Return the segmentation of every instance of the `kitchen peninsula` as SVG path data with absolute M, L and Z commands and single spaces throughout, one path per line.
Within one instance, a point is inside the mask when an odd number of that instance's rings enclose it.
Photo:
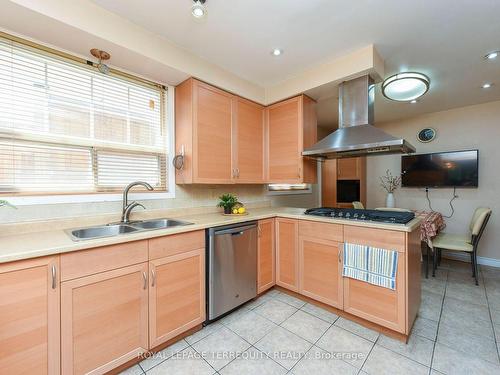
M 301 208 L 254 208 L 245 217 L 226 217 L 217 212 L 175 217 L 193 224 L 171 229 L 142 232 L 74 243 L 62 228 L 22 234 L 11 234 L 0 237 L 0 293 L 7 309 L 0 319 L 0 328 L 9 339 L 19 343 L 17 354 L 35 351 L 40 361 L 61 362 L 63 373 L 106 372 L 136 359 L 139 354 L 160 349 L 200 327 L 205 320 L 205 229 L 238 222 L 257 221 L 259 229 L 258 248 L 258 288 L 259 294 L 276 285 L 282 290 L 326 307 L 334 308 L 337 313 L 385 332 L 390 331 L 404 341 L 409 334 L 420 306 L 420 253 L 419 220 L 415 219 L 406 224 L 390 224 L 306 216 Z M 344 242 L 394 250 L 399 252 L 395 291 L 342 276 L 342 246 Z M 47 330 L 49 336 L 39 338 L 45 342 L 28 340 L 15 324 L 23 319 L 14 312 L 29 306 L 25 311 L 36 321 L 37 328 Z M 7 353 L 0 365 L 7 365 L 15 353 Z M 8 226 L 4 226 L 2 233 L 8 233 Z M 98 329 L 85 330 L 89 325 Z M 116 324 L 108 325 L 111 318 Z

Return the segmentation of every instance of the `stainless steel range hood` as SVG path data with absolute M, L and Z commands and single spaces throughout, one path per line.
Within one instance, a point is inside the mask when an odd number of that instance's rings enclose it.
M 314 145 L 304 150 L 301 155 L 326 159 L 384 154 L 405 153 L 415 152 L 415 148 L 404 139 L 394 137 L 373 126 L 374 100 L 374 84 L 372 79 L 367 75 L 339 84 L 339 129 L 335 131 Z

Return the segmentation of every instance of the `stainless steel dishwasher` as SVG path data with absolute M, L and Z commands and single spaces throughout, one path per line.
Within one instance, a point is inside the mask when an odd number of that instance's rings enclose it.
M 207 256 L 208 284 L 208 293 L 207 320 L 211 321 L 221 316 L 257 296 L 257 222 L 246 222 L 238 224 L 208 229 L 208 252 Z

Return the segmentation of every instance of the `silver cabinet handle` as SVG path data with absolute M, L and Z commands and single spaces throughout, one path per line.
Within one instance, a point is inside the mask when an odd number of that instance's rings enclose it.
M 154 269 L 152 269 L 151 272 L 152 277 L 151 278 L 151 286 L 154 287 L 155 285 L 156 274 Z
M 51 279 L 52 283 L 51 285 L 52 289 L 56 289 L 57 283 L 56 266 L 54 265 L 52 265 L 51 270 Z
M 147 274 L 144 270 L 143 272 L 143 282 L 144 280 L 143 288 L 144 290 L 147 289 Z
M 240 173 L 239 168 L 236 168 L 236 174 L 237 172 L 236 176 L 239 178 L 240 177 Z

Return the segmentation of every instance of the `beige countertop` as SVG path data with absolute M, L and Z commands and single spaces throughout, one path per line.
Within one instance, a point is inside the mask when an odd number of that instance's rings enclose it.
M 399 224 L 390 224 L 326 218 L 307 215 L 303 213 L 305 209 L 281 207 L 249 208 L 249 214 L 241 217 L 225 216 L 219 213 L 206 213 L 186 215 L 173 215 L 168 217 L 187 221 L 194 224 L 191 225 L 158 230 L 144 231 L 93 240 L 74 241 L 61 229 L 50 230 L 0 236 L 0 263 L 50 255 L 59 254 L 80 250 L 126 242 L 140 240 L 220 226 L 242 222 L 277 217 L 289 218 L 357 226 L 409 232 L 413 231 L 421 220 L 417 218 L 405 225 Z

